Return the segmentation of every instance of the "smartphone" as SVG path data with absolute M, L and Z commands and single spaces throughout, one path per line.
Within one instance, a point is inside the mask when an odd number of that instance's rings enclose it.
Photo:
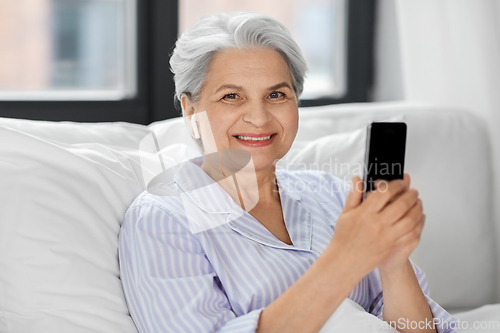
M 407 126 L 405 122 L 372 122 L 367 129 L 365 158 L 363 182 L 364 184 L 363 201 L 366 197 L 367 191 L 374 191 L 374 182 L 379 179 L 390 181 L 396 179 L 403 179 L 405 158 Z

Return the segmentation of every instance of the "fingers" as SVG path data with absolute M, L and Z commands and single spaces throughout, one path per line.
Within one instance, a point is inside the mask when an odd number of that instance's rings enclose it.
M 411 251 L 408 252 L 408 257 L 415 248 L 416 248 L 420 240 L 424 225 L 425 225 L 425 215 L 422 215 L 420 219 L 416 221 L 412 229 L 411 229 L 406 233 L 402 235 L 398 238 L 396 242 L 398 247 L 409 247 Z
M 363 193 L 362 191 L 363 187 L 362 184 L 362 180 L 357 176 L 353 176 L 352 181 L 352 186 L 350 191 L 346 199 L 346 200 L 343 211 L 348 211 L 356 207 L 360 204 Z
M 405 181 L 400 179 L 390 181 L 382 180 L 376 180 L 375 185 L 376 190 L 366 199 L 366 205 L 368 209 L 374 212 L 380 212 L 392 199 L 400 194 L 406 190 L 406 185 Z
M 401 194 L 394 200 L 387 205 L 381 212 L 381 217 L 391 223 L 397 221 L 407 214 L 408 211 L 420 200 L 418 196 L 419 194 L 417 190 L 413 189 L 409 189 Z M 422 207 L 421 204 L 420 202 L 420 207 Z
M 410 189 L 411 179 L 408 173 L 404 173 L 403 178 L 403 179 L 406 184 L 406 190 L 408 190 Z M 374 192 L 372 191 L 368 191 L 366 195 L 366 199 L 367 198 Z M 389 203 L 395 200 L 401 193 L 400 194 L 395 196 L 390 200 L 389 199 Z M 377 182 L 376 180 L 375 184 L 377 184 L 382 182 L 386 182 L 388 181 L 380 180 Z
M 369 195 L 370 197 L 373 193 L 373 191 L 369 191 L 366 193 L 366 197 L 365 200 L 369 198 Z
M 423 214 L 423 209 L 420 201 L 417 201 L 411 209 L 399 220 L 394 224 L 392 231 L 397 238 L 412 232 L 422 224 L 425 220 L 425 214 Z

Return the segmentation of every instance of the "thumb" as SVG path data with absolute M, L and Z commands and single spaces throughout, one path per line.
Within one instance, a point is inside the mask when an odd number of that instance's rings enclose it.
M 411 180 L 409 174 L 405 172 L 404 175 L 404 179 L 406 183 L 406 189 L 409 189 L 410 187 Z
M 362 198 L 363 190 L 363 184 L 361 179 L 357 176 L 353 176 L 352 181 L 352 186 L 346 200 L 343 211 L 348 211 L 356 207 L 360 204 Z

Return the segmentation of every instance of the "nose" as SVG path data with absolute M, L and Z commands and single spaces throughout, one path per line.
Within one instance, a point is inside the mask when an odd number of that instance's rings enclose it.
M 263 102 L 256 102 L 249 105 L 248 104 L 242 118 L 244 122 L 250 123 L 257 127 L 262 127 L 268 123 L 272 119 L 272 115 L 270 113 L 267 109 L 267 105 Z

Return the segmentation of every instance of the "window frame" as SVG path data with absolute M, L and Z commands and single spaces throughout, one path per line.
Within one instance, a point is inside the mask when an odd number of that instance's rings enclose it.
M 90 101 L 86 100 L 60 101 L 0 101 L 0 117 L 31 119 L 36 120 L 92 122 L 103 122 L 122 121 L 143 124 L 179 116 L 180 112 L 174 107 L 174 95 L 175 89 L 172 74 L 169 67 L 169 59 L 177 38 L 178 30 L 178 0 L 137 0 L 137 55 L 137 92 L 135 97 L 116 101 Z M 301 107 L 368 101 L 372 82 L 373 62 L 373 35 L 376 0 L 348 0 L 347 47 L 346 93 L 341 97 L 299 101 Z
M 177 37 L 177 1 L 145 0 L 138 0 L 136 5 L 137 13 L 137 35 L 136 65 L 137 71 L 136 96 L 116 101 L 102 101 L 82 100 L 60 101 L 40 100 L 18 101 L 4 100 L 0 101 L 0 117 L 56 121 L 101 122 L 122 121 L 143 124 L 148 124 L 153 121 L 178 116 L 177 112 L 173 110 L 173 96 L 164 97 L 175 90 L 168 63 L 169 52 Z
M 346 87 L 344 96 L 336 97 L 300 100 L 300 107 L 306 107 L 345 103 L 368 102 L 370 98 L 370 94 L 373 81 L 373 53 L 376 0 L 347 0 L 347 25 L 346 29 L 347 33 L 347 48 L 345 57 L 346 61 Z

